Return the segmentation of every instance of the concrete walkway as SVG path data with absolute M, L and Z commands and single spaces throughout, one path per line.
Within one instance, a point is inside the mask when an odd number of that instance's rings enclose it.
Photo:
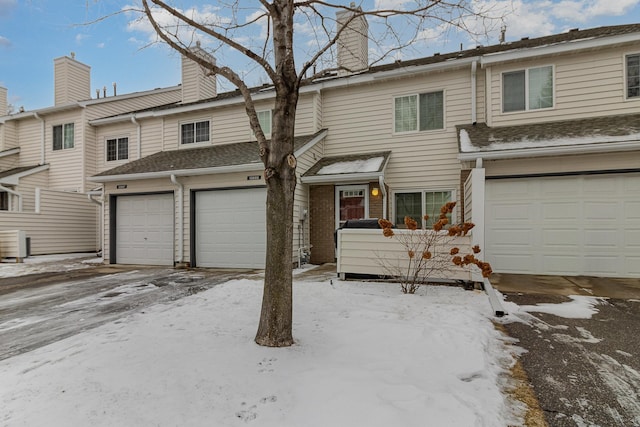
M 619 427 L 640 426 L 640 279 L 608 279 L 588 277 L 536 276 L 505 274 L 494 274 L 491 279 L 492 284 L 510 301 L 519 305 L 560 304 L 570 301 L 569 295 L 593 296 L 602 298 L 595 307 L 599 311 L 589 319 L 576 319 L 535 312 L 505 326 L 508 333 L 519 341 L 518 345 L 526 350 L 521 359 L 544 413 L 548 426 L 586 426 Z

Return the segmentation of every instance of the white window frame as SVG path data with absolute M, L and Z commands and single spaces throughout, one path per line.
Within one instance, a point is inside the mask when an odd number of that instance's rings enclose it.
M 640 101 L 640 96 L 628 97 L 628 75 L 627 58 L 631 56 L 636 56 L 640 57 L 640 52 L 635 52 L 631 53 L 624 53 L 623 58 L 624 80 L 623 85 L 624 101 Z
M 421 221 L 420 226 L 424 229 L 426 224 L 424 218 L 423 218 L 425 214 L 429 214 L 432 219 L 434 214 L 425 212 L 425 193 L 446 192 L 451 192 L 451 201 L 457 201 L 457 190 L 450 188 L 433 188 L 423 189 L 417 188 L 419 189 L 401 189 L 392 191 L 392 214 L 390 219 L 393 219 L 395 222 L 397 209 L 396 202 L 396 194 L 417 193 L 421 193 L 421 216 L 420 214 Z M 453 222 L 457 222 L 457 211 L 458 208 L 457 203 L 452 212 L 451 217 Z M 403 224 L 394 224 L 402 228 Z
M 52 143 L 51 147 L 52 151 L 61 151 L 73 149 L 75 148 L 75 122 L 70 122 L 66 123 L 53 124 L 51 128 L 52 136 Z M 62 144 L 61 148 L 57 149 L 55 147 L 55 140 L 54 142 L 55 134 L 55 127 L 61 127 L 62 133 Z M 65 147 L 65 131 L 68 126 L 73 127 L 73 137 L 71 142 L 72 144 L 71 146 Z
M 125 162 L 129 160 L 130 148 L 129 139 L 130 141 L 129 135 L 120 135 L 113 137 L 105 137 L 105 142 L 104 146 L 105 148 L 105 162 L 111 163 L 120 161 L 121 162 Z M 109 142 L 114 140 L 116 141 L 116 159 L 110 160 L 108 157 L 108 146 Z M 120 159 L 120 151 L 119 140 L 127 138 L 127 157 L 124 159 Z
M 506 70 L 501 73 L 500 84 L 500 105 L 502 114 L 514 114 L 537 111 L 546 111 L 554 109 L 556 106 L 556 72 L 554 63 L 544 65 Z M 531 109 L 529 106 L 530 94 L 529 75 L 529 71 L 533 69 L 547 68 L 551 67 L 552 79 L 552 107 L 547 107 Z M 522 110 L 504 112 L 504 75 L 511 73 L 520 72 L 524 70 L 525 76 L 525 108 Z
M 392 114 L 393 120 L 392 124 L 393 128 L 393 134 L 398 135 L 403 135 L 415 133 L 436 132 L 440 132 L 446 129 L 446 90 L 442 89 L 437 89 L 433 90 L 428 90 L 419 92 L 393 96 L 392 109 Z M 442 93 L 442 115 L 443 119 L 442 124 L 442 128 L 420 130 L 420 95 L 432 94 L 435 93 Z M 417 113 L 415 129 L 404 131 L 396 131 L 396 100 L 401 98 L 412 97 L 416 97 Z
M 341 224 L 340 217 L 340 191 L 357 191 L 362 190 L 364 191 L 365 209 L 365 219 L 369 219 L 369 184 L 361 184 L 359 185 L 345 185 L 335 186 L 335 190 L 334 194 L 335 200 L 334 208 L 335 214 L 335 229 L 339 228 Z
M 179 145 L 182 149 L 182 147 L 192 147 L 210 144 L 211 143 L 212 121 L 210 118 L 199 118 L 197 119 L 180 121 L 178 130 L 179 136 Z M 209 125 L 209 131 L 207 136 L 207 140 L 197 141 L 196 135 L 196 128 L 198 123 L 202 123 L 207 121 Z M 184 125 L 193 125 L 194 129 L 194 142 L 183 142 L 183 135 L 182 130 Z
M 258 117 L 259 122 L 265 137 L 269 138 L 270 137 L 272 132 L 273 118 L 273 112 L 272 108 L 267 110 L 257 110 L 256 113 Z M 263 116 L 268 118 L 268 123 L 269 127 L 268 131 L 266 131 L 261 120 L 260 119 L 261 113 Z

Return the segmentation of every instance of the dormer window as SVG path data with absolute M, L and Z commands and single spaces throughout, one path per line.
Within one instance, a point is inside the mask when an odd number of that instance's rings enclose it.
M 553 66 L 540 67 L 508 72 L 502 74 L 502 86 L 503 112 L 513 112 L 551 108 L 554 106 L 553 95 Z
M 205 120 L 203 121 L 197 121 L 186 123 L 181 123 L 181 144 L 188 144 L 206 142 L 210 141 L 210 120 Z
M 636 54 L 632 55 L 626 55 L 626 96 L 628 99 L 633 98 L 640 98 L 640 54 Z

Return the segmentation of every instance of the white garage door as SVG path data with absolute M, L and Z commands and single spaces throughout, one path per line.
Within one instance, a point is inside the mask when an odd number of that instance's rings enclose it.
M 497 272 L 540 274 L 588 275 L 607 277 L 640 277 L 640 174 L 612 174 L 559 177 L 486 180 L 485 237 L 486 258 Z
M 128 196 L 118 196 L 116 206 L 116 263 L 121 264 L 166 265 L 173 265 L 174 251 L 174 199 L 173 194 L 154 194 L 152 195 Z
M 197 191 L 195 197 L 195 239 L 196 265 L 203 267 L 242 268 L 264 268 L 265 262 L 266 240 L 266 220 L 265 216 L 266 198 L 266 189 L 262 188 L 254 189 L 240 189 L 213 191 Z

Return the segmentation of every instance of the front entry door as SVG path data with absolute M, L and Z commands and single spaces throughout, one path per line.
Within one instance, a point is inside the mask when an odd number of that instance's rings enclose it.
M 368 185 L 361 185 L 336 186 L 335 191 L 336 221 L 336 228 L 339 228 L 346 221 L 352 219 L 364 219 L 369 217 L 369 208 Z

